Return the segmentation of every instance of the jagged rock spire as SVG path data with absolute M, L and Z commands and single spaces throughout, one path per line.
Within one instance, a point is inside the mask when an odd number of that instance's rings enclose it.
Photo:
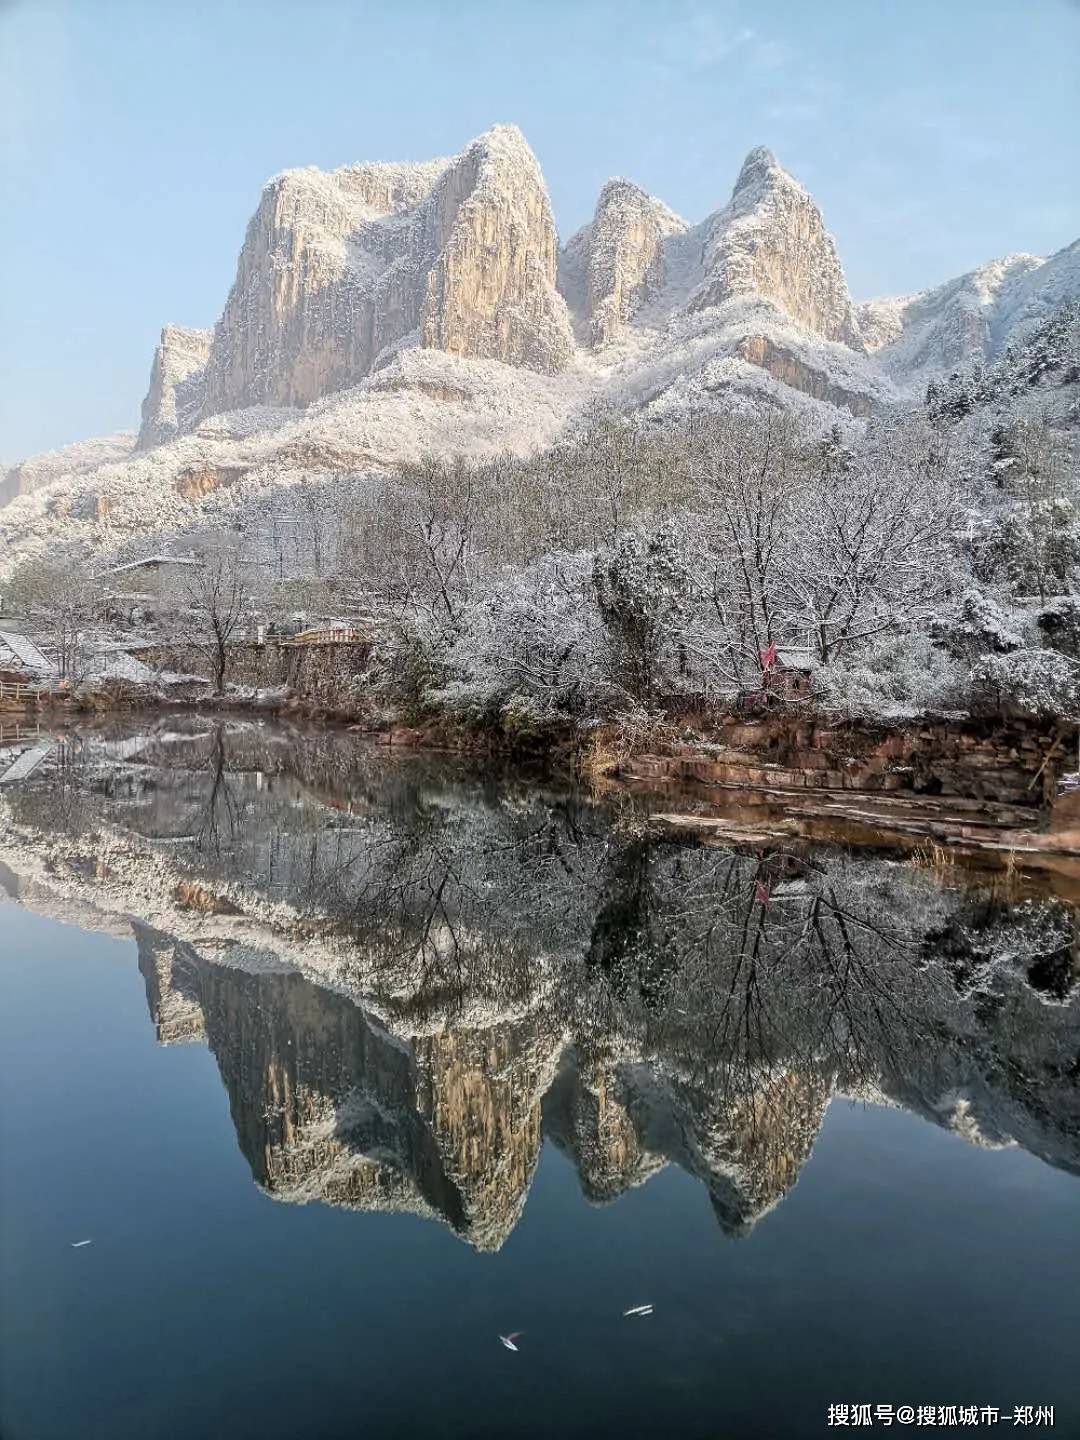
M 669 236 L 687 231 L 687 222 L 627 178 L 613 177 L 602 186 L 592 222 L 569 242 L 564 263 L 564 291 L 576 303 L 586 327 L 586 338 L 595 346 L 616 338 L 638 306 L 663 284 L 663 241 Z
M 834 242 L 826 230 L 820 212 L 806 190 L 780 165 L 770 150 L 762 146 L 751 150 L 742 166 L 728 205 L 710 220 L 703 257 L 705 277 L 689 304 L 692 310 L 701 310 L 740 296 L 759 296 L 774 303 L 804 328 L 828 339 L 862 349 L 856 318 Z

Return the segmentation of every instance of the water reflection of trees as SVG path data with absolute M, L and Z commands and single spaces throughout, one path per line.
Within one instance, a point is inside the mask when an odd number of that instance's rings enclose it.
M 1080 1161 L 1074 911 L 1053 899 L 1004 901 L 976 887 L 942 888 L 929 873 L 885 857 L 821 849 L 756 853 L 676 845 L 652 836 L 642 807 L 604 808 L 579 795 L 512 778 L 480 780 L 454 764 L 383 759 L 344 736 L 298 744 L 214 725 L 198 735 L 118 757 L 92 745 L 6 798 L 18 825 L 84 839 L 105 824 L 152 855 L 167 836 L 170 865 L 259 922 L 264 945 L 276 934 L 335 940 L 333 982 L 412 1045 L 411 1119 L 397 1125 L 430 1174 L 438 1151 L 463 1225 L 482 1212 L 487 1235 L 501 1233 L 497 1193 L 508 1172 L 526 1189 L 541 1129 L 573 1156 L 588 1194 L 603 1199 L 673 1159 L 704 1179 L 722 1223 L 736 1231 L 790 1188 L 813 1143 L 830 1094 L 884 1096 L 983 1141 L 1012 1138 L 1070 1168 Z M 319 1069 L 289 1082 L 344 1108 L 367 1063 L 357 1058 L 333 1082 Z M 255 1075 L 298 1064 L 279 1035 Z M 309 1122 L 298 1110 L 292 1129 L 263 1140 L 280 1149 Z

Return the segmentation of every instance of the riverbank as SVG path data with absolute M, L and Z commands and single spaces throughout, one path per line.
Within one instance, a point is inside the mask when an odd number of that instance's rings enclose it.
M 750 717 L 714 712 L 681 717 L 658 715 L 522 735 L 465 725 L 442 715 L 407 727 L 382 714 L 333 713 L 275 692 L 252 692 L 79 712 L 72 707 L 45 707 L 34 715 L 0 717 L 0 743 L 18 743 L 35 735 L 177 721 L 276 722 L 372 746 L 385 754 L 453 755 L 484 770 L 527 762 L 533 770 L 586 786 L 597 795 L 642 801 L 652 823 L 684 843 L 775 849 L 812 841 L 900 851 L 935 865 L 964 861 L 994 868 L 1064 863 L 1080 884 L 1080 813 L 1074 815 L 1076 795 L 1058 796 L 1061 776 L 1073 766 L 1073 729 L 1018 721 L 939 720 L 890 726 L 783 709 Z
M 1039 809 L 1053 802 L 1062 776 L 1076 767 L 1077 729 L 1074 723 L 998 717 L 926 717 L 886 721 L 826 714 L 807 706 L 782 706 L 750 715 L 718 706 L 676 714 L 669 707 L 580 721 L 562 715 L 545 721 L 505 714 L 496 725 L 445 711 L 409 717 L 362 699 L 334 704 L 285 688 L 231 687 L 219 696 L 196 690 L 164 694 L 143 686 L 114 684 L 94 691 L 45 696 L 0 709 L 0 724 L 54 727 L 106 715 L 159 717 L 176 714 L 256 716 L 343 727 L 388 747 L 545 760 L 555 768 L 579 773 L 590 782 L 673 783 L 735 788 L 887 793 L 904 792 Z
M 1013 872 L 1019 867 L 1058 869 L 1068 888 L 1080 896 L 1080 793 L 1059 794 L 1061 777 L 1074 765 L 1075 734 L 1070 729 L 1017 722 L 936 721 L 897 727 L 780 714 L 750 722 L 732 718 L 699 741 L 677 741 L 658 750 L 638 749 L 620 753 L 617 746 L 598 743 L 588 760 L 593 785 L 654 798 L 653 827 L 684 843 L 770 850 L 810 843 L 835 843 L 851 848 L 895 849 L 934 869 L 963 864 Z M 671 801 L 661 809 L 655 803 L 659 796 Z

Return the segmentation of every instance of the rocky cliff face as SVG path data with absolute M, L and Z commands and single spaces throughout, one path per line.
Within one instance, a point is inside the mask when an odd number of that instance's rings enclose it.
M 132 923 L 138 950 L 139 968 L 145 982 L 148 1007 L 158 1043 L 165 1044 L 205 1039 L 205 1024 L 200 995 L 199 964 L 194 952 L 167 934 L 137 920 Z
M 690 310 L 700 310 L 737 297 L 757 295 L 774 303 L 802 327 L 824 338 L 862 349 L 858 325 L 835 246 L 810 195 L 780 166 L 769 149 L 753 149 L 744 163 L 728 206 L 707 221 L 703 257 L 704 277 L 689 301 Z
M 669 1162 L 667 1154 L 650 1151 L 634 1117 L 634 1094 L 633 1077 L 620 1075 L 616 1068 L 594 1056 L 583 1057 L 571 1051 L 544 1101 L 544 1134 L 573 1160 L 584 1195 L 594 1203 L 606 1203 L 616 1198 L 626 1190 L 645 1181 Z
M 420 254 L 429 259 L 420 323 L 422 344 L 466 358 L 488 358 L 548 373 L 565 367 L 574 347 L 566 305 L 556 289 L 557 236 L 546 188 L 538 164 L 520 132 L 513 126 L 500 126 L 471 144 L 441 178 L 420 217 Z
M 191 428 L 201 412 L 205 396 L 205 371 L 210 352 L 213 332 L 168 325 L 163 328 L 152 366 L 149 388 L 142 404 L 142 421 L 138 438 L 138 448 L 148 448 L 166 441 Z
M 541 1105 L 560 1040 L 557 1032 L 542 1031 L 527 1021 L 514 1025 L 502 1024 L 483 1030 L 444 1031 L 436 1036 L 416 1038 L 412 1046 L 418 1070 L 417 1107 L 431 1133 L 444 1171 L 461 1197 L 462 1213 L 459 1227 L 479 1249 L 498 1250 L 520 1217 L 542 1146 Z
M 775 379 L 799 392 L 838 407 L 843 407 L 856 416 L 867 416 L 873 411 L 873 401 L 871 397 L 839 383 L 830 375 L 826 366 L 818 367 L 812 366 L 783 346 L 775 343 L 764 335 L 748 335 L 738 346 L 738 356 L 759 367 Z
M 313 168 L 283 173 L 266 187 L 240 253 L 236 280 L 215 333 L 206 373 L 205 415 L 258 404 L 300 406 L 361 381 L 387 352 L 407 340 L 466 358 L 493 359 L 542 371 L 558 371 L 570 357 L 572 340 L 566 308 L 555 288 L 556 238 L 549 202 L 536 160 L 516 126 L 500 126 L 474 141 L 457 158 L 413 165 L 357 164 L 328 174 Z
M 640 304 L 660 291 L 664 278 L 663 242 L 668 236 L 687 232 L 688 224 L 655 197 L 650 196 L 627 179 L 615 178 L 605 184 L 598 200 L 593 221 L 572 238 L 563 254 L 561 283 L 569 302 L 582 318 L 588 343 L 599 346 L 618 336 Z
M 204 412 L 210 414 L 257 404 L 302 405 L 358 381 L 368 372 L 378 351 L 417 327 L 419 311 L 418 287 L 409 245 L 415 208 L 428 194 L 447 162 L 437 161 L 427 165 L 358 165 L 327 174 L 312 167 L 283 173 L 267 184 L 240 251 L 236 278 L 216 330 L 208 368 Z
M 285 172 L 268 183 L 247 232 L 229 299 L 209 343 L 205 333 L 166 326 L 154 363 L 139 442 L 145 448 L 193 428 L 201 417 L 257 406 L 303 406 L 362 381 L 404 348 L 420 346 L 466 360 L 487 360 L 552 374 L 570 364 L 576 347 L 569 312 L 576 314 L 579 341 L 596 348 L 620 336 L 646 303 L 659 299 L 678 270 L 670 311 L 702 311 L 746 296 L 766 300 L 810 334 L 861 349 L 858 328 L 834 247 L 810 198 L 765 149 L 750 153 L 728 205 L 696 229 L 627 179 L 612 179 L 602 189 L 593 219 L 560 254 L 546 188 L 536 160 L 516 126 L 497 126 L 450 159 L 418 164 L 359 164 L 328 173 L 310 168 Z M 688 306 L 685 271 L 693 251 L 693 279 Z

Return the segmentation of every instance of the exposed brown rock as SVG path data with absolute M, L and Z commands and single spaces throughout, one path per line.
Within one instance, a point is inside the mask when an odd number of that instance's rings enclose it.
M 740 357 L 763 369 L 774 378 L 802 393 L 847 409 L 857 416 L 867 416 L 873 411 L 873 400 L 867 395 L 848 390 L 838 385 L 821 372 L 808 365 L 790 351 L 762 336 L 750 336 L 740 342 L 737 353 Z
M 182 471 L 175 481 L 176 492 L 185 500 L 196 501 L 220 488 L 226 488 L 237 483 L 248 473 L 248 467 L 237 465 L 219 465 L 213 466 L 195 467 Z
M 238 908 L 228 899 L 213 892 L 195 882 L 182 881 L 175 888 L 174 899 L 178 906 L 185 909 L 202 911 L 209 914 L 219 915 L 240 914 Z

